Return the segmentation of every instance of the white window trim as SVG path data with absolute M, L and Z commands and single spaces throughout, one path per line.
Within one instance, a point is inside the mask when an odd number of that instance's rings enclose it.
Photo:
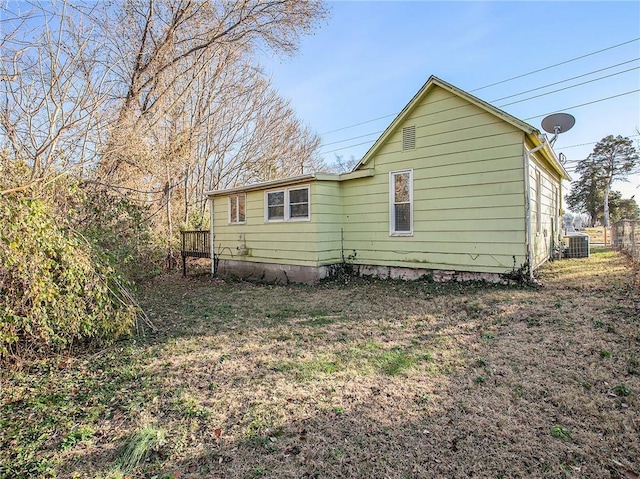
M 228 198 L 228 224 L 234 224 L 232 225 L 242 224 L 246 224 L 246 193 L 237 193 L 239 194 L 230 195 Z M 231 213 L 232 209 L 231 206 L 232 198 L 237 198 L 242 197 L 240 196 L 244 197 L 245 207 L 245 219 L 242 221 L 234 221 L 234 218 L 231 217 Z M 236 213 L 239 214 L 239 203 L 236 207 Z
M 413 227 L 414 221 L 413 175 L 413 169 L 408 169 L 406 170 L 389 171 L 389 236 L 400 237 L 408 237 L 413 236 L 414 231 Z M 410 215 L 410 231 L 401 231 L 399 232 L 395 231 L 395 194 L 394 175 L 404 173 L 409 173 L 409 193 Z
M 264 218 L 265 222 L 270 223 L 295 222 L 306 222 L 311 221 L 311 202 L 310 185 L 303 185 L 301 186 L 294 186 L 287 188 L 274 189 L 265 191 L 264 196 Z M 290 217 L 290 191 L 295 190 L 301 190 L 306 188 L 307 192 L 308 213 L 307 217 Z M 284 192 L 284 219 L 269 219 L 268 212 L 268 193 Z
M 286 200 L 286 189 L 274 189 L 270 190 L 264 192 L 264 216 L 265 222 L 277 223 L 278 222 L 285 222 L 287 213 L 286 208 L 287 201 Z M 268 197 L 269 193 L 276 193 L 281 192 L 285 193 L 284 196 L 284 201 L 283 208 L 284 206 L 283 218 L 271 219 L 269 217 L 269 210 Z
M 286 208 L 285 213 L 285 221 L 310 221 L 311 213 L 311 204 L 310 189 L 309 185 L 303 185 L 303 186 L 287 188 L 285 196 L 285 204 Z M 306 188 L 307 192 L 307 217 L 289 217 L 291 208 L 290 195 L 291 190 L 301 190 Z

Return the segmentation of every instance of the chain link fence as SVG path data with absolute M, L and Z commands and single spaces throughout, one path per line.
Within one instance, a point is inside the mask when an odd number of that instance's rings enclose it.
M 640 221 L 634 220 L 620 220 L 612 225 L 611 231 L 612 233 L 612 243 L 615 247 L 624 251 L 632 257 L 635 262 L 640 262 Z

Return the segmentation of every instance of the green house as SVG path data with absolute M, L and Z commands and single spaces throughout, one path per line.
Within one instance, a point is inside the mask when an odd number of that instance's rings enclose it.
M 428 275 L 437 280 L 475 280 L 501 281 L 512 275 L 530 274 L 551 256 L 560 239 L 561 180 L 570 178 L 540 130 L 441 80 L 432 76 L 398 115 L 352 171 L 343 175 L 316 173 L 208 193 L 211 204 L 212 272 L 277 282 L 314 282 L 329 276 L 347 264 L 359 275 L 411 279 Z

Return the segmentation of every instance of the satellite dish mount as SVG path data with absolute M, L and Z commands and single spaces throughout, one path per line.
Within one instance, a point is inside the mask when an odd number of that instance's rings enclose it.
M 545 117 L 542 121 L 542 127 L 546 132 L 554 135 L 548 143 L 552 146 L 560 133 L 563 133 L 571 129 L 575 124 L 575 119 L 572 115 L 565 113 L 556 113 Z

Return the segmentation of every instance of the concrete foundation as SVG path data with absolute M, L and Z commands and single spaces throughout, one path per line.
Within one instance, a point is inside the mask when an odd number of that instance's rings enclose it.
M 471 272 L 448 270 L 436 270 L 420 268 L 414 268 L 387 266 L 363 265 L 353 265 L 353 270 L 356 275 L 363 277 L 370 277 L 374 278 L 413 281 L 421 279 L 428 279 L 437 282 L 455 281 L 459 282 L 482 281 L 490 283 L 495 283 L 506 284 L 509 282 L 503 276 L 497 273 L 475 272 Z
M 220 259 L 217 268 L 217 274 L 222 277 L 234 277 L 247 280 L 260 281 L 278 284 L 298 283 L 315 284 L 322 280 L 336 275 L 342 272 L 344 268 L 341 264 L 328 265 L 316 267 L 231 260 Z M 471 272 L 448 270 L 436 270 L 421 268 L 367 265 L 352 265 L 348 267 L 356 276 L 373 278 L 412 281 L 424 279 L 440 282 L 455 281 L 459 282 L 482 281 L 489 283 L 508 284 L 509 280 L 497 273 Z
M 234 277 L 247 280 L 261 281 L 278 284 L 298 283 L 315 284 L 321 280 L 329 277 L 330 273 L 336 267 L 330 266 L 324 266 L 316 267 L 278 264 L 220 259 L 217 268 L 217 274 L 222 277 Z

